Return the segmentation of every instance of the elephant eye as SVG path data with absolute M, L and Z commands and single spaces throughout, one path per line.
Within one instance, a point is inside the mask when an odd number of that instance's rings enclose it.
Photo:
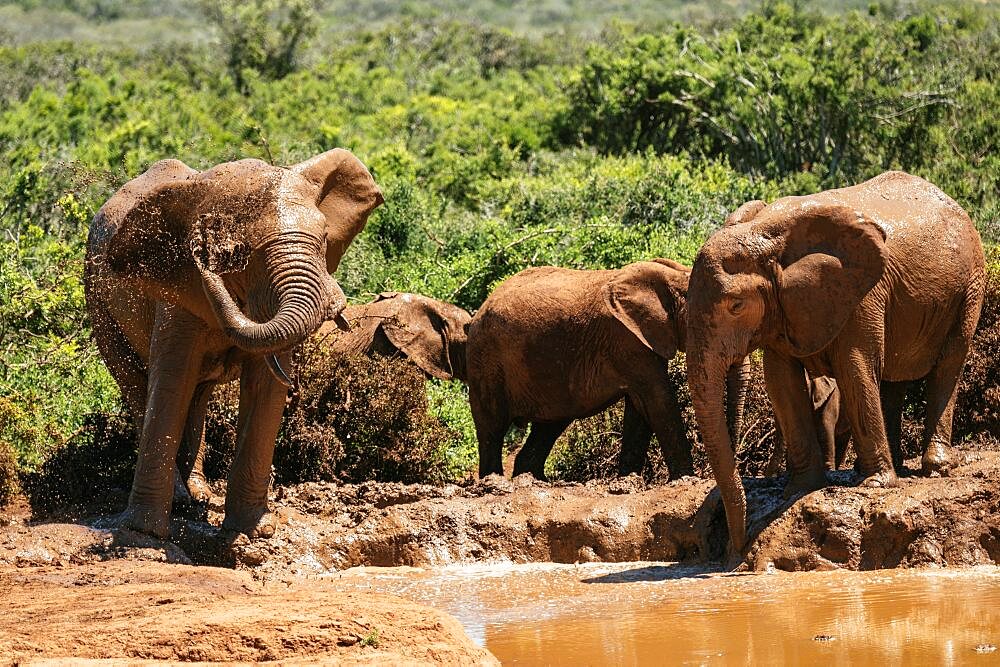
M 745 304 L 745 300 L 738 298 L 730 298 L 728 302 L 728 308 L 729 312 L 733 315 L 738 315 L 744 310 Z

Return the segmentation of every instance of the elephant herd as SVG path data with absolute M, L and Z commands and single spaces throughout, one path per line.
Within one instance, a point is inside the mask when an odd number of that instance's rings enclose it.
M 420 295 L 386 292 L 364 306 L 349 306 L 333 275 L 348 246 L 384 198 L 365 166 L 346 150 L 334 149 L 288 168 L 245 159 L 198 172 L 175 160 L 163 160 L 121 188 L 95 216 L 88 241 L 84 285 L 96 343 L 140 429 L 138 463 L 122 526 L 166 537 L 174 488 L 201 500 L 208 494 L 202 471 L 205 412 L 215 384 L 240 377 L 237 449 L 227 483 L 224 528 L 266 538 L 276 527 L 267 503 L 273 448 L 290 380 L 285 373 L 293 347 L 320 330 L 333 351 L 404 356 L 429 376 L 466 382 L 479 444 L 479 474 L 502 473 L 502 444 L 511 424 L 530 425 L 529 436 L 514 460 L 514 472 L 544 478 L 543 465 L 555 441 L 570 423 L 625 399 L 620 474 L 642 471 L 652 433 L 656 435 L 672 478 L 692 473 L 692 459 L 666 362 L 683 351 L 698 427 L 723 500 L 733 551 L 746 547 L 746 501 L 732 446 L 742 419 L 751 351 L 763 350 L 765 385 L 786 447 L 789 496 L 826 485 L 824 470 L 841 465 L 847 440 L 853 440 L 863 486 L 895 486 L 900 465 L 901 402 L 908 382 L 927 379 L 922 469 L 926 474 L 947 472 L 956 389 L 985 294 L 985 261 L 978 233 L 967 214 L 943 192 L 917 176 L 891 171 L 852 187 L 743 205 L 704 243 L 691 269 L 666 258 L 638 262 L 619 269 L 590 271 L 545 267 L 528 268 L 499 285 L 475 314 Z

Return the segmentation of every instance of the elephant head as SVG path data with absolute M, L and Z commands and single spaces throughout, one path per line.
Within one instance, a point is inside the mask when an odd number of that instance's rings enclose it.
M 686 348 L 687 320 L 687 296 L 691 269 L 672 260 L 659 258 L 651 261 L 634 263 L 623 268 L 604 290 L 605 303 L 614 317 L 620 322 L 644 345 L 666 360 L 671 359 L 677 351 L 684 352 Z M 736 365 L 727 374 L 726 410 L 729 426 L 734 433 L 740 428 L 749 374 L 749 361 Z
M 182 306 L 211 324 L 216 321 L 235 346 L 252 353 L 269 354 L 276 376 L 288 383 L 272 353 L 290 348 L 317 329 L 324 320 L 337 318 L 347 304 L 343 292 L 331 276 L 348 244 L 363 227 L 370 212 L 384 200 L 366 167 L 346 150 L 334 149 L 286 169 L 251 159 L 222 164 L 201 173 L 176 160 L 163 160 L 123 187 L 99 212 L 88 243 L 117 276 L 135 280 L 140 287 L 164 300 Z
M 389 356 L 400 353 L 409 359 L 430 377 L 467 381 L 465 353 L 468 325 L 471 319 L 470 314 L 457 306 L 416 294 L 393 292 L 381 293 L 372 303 L 350 308 L 345 314 L 351 323 L 353 332 L 339 337 L 332 348 L 341 352 L 377 353 Z
M 732 439 L 722 407 L 725 380 L 735 366 L 743 365 L 749 352 L 764 346 L 799 358 L 818 353 L 836 337 L 863 298 L 882 277 L 886 261 L 883 230 L 853 208 L 813 197 L 788 197 L 767 207 L 761 202 L 749 202 L 731 216 L 728 224 L 711 236 L 702 247 L 693 266 L 689 286 L 687 352 L 688 378 L 698 424 L 723 500 L 733 548 L 742 551 L 746 541 L 746 500 L 736 467 Z

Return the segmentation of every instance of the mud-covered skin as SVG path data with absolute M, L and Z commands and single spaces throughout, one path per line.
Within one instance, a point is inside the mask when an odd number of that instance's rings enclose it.
M 692 269 L 688 305 L 688 377 L 700 430 L 725 503 L 733 548 L 742 550 L 746 539 L 746 501 L 736 469 L 722 402 L 724 371 L 755 349 L 763 348 L 766 386 L 788 448 L 790 496 L 826 485 L 805 372 L 836 378 L 864 478 L 861 484 L 876 488 L 894 486 L 898 482 L 888 444 L 879 383 L 927 379 L 927 411 L 922 467 L 926 473 L 947 470 L 952 416 L 958 380 L 977 323 L 985 287 L 985 264 L 979 236 L 967 214 L 951 199 L 925 180 L 900 172 L 888 172 L 862 184 L 805 197 L 787 197 L 768 205 L 751 201 L 734 214 L 732 223 L 715 233 L 703 246 Z
M 467 352 L 470 402 L 479 442 L 479 475 L 502 474 L 502 442 L 511 424 L 531 424 L 531 432 L 514 465 L 514 475 L 527 471 L 542 480 L 545 460 L 557 438 L 571 421 L 598 413 L 625 396 L 626 400 L 620 473 L 626 474 L 643 470 L 651 428 L 660 443 L 672 478 L 692 473 L 690 449 L 667 372 L 667 361 L 684 348 L 684 302 L 688 269 L 667 259 L 631 264 L 619 270 L 583 271 L 538 266 L 509 278 L 492 293 L 469 324 Z
M 228 526 L 251 535 L 273 532 L 266 511 L 271 457 L 287 389 L 275 378 L 275 368 L 288 363 L 287 350 L 344 309 L 347 300 L 331 275 L 346 248 L 383 197 L 365 167 L 349 152 L 336 148 L 290 168 L 278 168 L 257 160 L 239 160 L 199 172 L 176 160 L 163 160 L 122 187 L 95 216 L 88 241 L 85 270 L 86 301 L 98 347 L 140 429 L 139 455 L 129 506 L 120 519 L 121 526 L 160 536 L 167 535 L 178 451 L 184 468 L 193 467 L 203 436 L 205 411 L 215 383 L 240 376 L 241 390 L 237 452 L 229 478 Z M 196 482 L 190 490 L 196 498 L 205 499 L 205 488 Z
M 328 323 L 321 327 L 317 337 L 331 337 L 330 350 L 336 353 L 358 353 L 368 355 L 401 356 L 411 361 L 430 377 L 467 381 L 465 360 L 467 329 L 471 316 L 467 311 L 448 303 L 417 294 L 394 292 L 384 292 L 370 303 L 346 308 L 343 315 L 350 326 L 349 332 L 339 332 L 334 324 Z

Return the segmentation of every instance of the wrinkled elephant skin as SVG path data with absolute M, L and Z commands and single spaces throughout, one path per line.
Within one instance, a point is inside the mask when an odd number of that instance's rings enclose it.
M 685 345 L 685 301 L 689 269 L 668 259 L 634 263 L 619 270 L 583 271 L 541 266 L 523 271 L 501 284 L 480 308 L 469 327 L 468 348 L 469 397 L 479 442 L 480 476 L 502 473 L 502 444 L 511 423 L 532 424 L 529 437 L 514 461 L 514 475 L 526 472 L 544 480 L 544 463 L 555 441 L 572 420 L 594 415 L 624 397 L 626 401 L 619 473 L 641 472 L 645 464 L 651 431 L 656 434 L 673 478 L 692 473 L 691 455 L 666 364 Z M 745 377 L 741 388 L 731 395 L 744 396 Z
M 365 167 L 348 151 L 336 148 L 290 168 L 280 168 L 252 159 L 221 164 L 201 173 L 176 160 L 163 160 L 125 185 L 95 215 L 88 240 L 85 273 L 86 299 L 98 347 L 140 429 L 139 455 L 128 507 L 122 518 L 122 526 L 160 536 L 167 535 L 178 451 L 197 452 L 203 436 L 205 412 L 215 383 L 240 376 L 241 382 L 237 453 L 229 476 L 224 526 L 255 536 L 269 536 L 275 527 L 266 505 L 273 445 L 288 388 L 275 377 L 288 362 L 288 350 L 343 310 L 347 301 L 331 275 L 344 251 L 383 197 Z
M 970 218 L 953 200 L 927 181 L 901 172 L 888 172 L 858 185 L 807 196 L 744 204 L 701 248 L 691 272 L 688 301 L 688 378 L 699 427 L 724 502 L 733 549 L 743 550 L 746 536 L 746 498 L 737 471 L 721 398 L 725 370 L 755 349 L 763 348 L 766 387 L 787 445 L 790 479 L 785 494 L 794 495 L 826 484 L 806 376 L 835 378 L 840 394 L 840 408 L 846 413 L 865 486 L 892 486 L 897 483 L 884 420 L 880 384 L 927 379 L 923 468 L 927 473 L 947 471 L 952 417 L 958 380 L 980 312 L 985 286 L 985 261 L 979 236 Z

